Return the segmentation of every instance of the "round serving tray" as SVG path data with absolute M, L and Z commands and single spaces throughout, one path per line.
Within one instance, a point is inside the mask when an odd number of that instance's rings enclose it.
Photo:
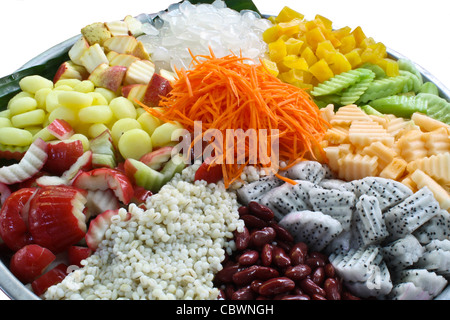
M 25 286 L 11 273 L 7 266 L 9 263 L 3 256 L 0 260 L 0 289 L 12 300 L 39 300 L 41 299 L 37 296 Z M 22 66 L 18 71 L 26 69 L 34 66 L 43 64 L 52 59 L 60 56 L 68 51 L 79 37 L 81 35 L 76 35 L 52 47 L 34 58 Z M 424 82 L 431 82 L 435 84 L 439 90 L 440 96 L 450 102 L 450 90 L 431 74 L 419 65 L 413 62 L 416 68 L 421 72 Z M 397 60 L 402 58 L 407 59 L 407 57 L 387 47 L 388 56 Z M 450 300 L 450 285 L 448 285 L 444 291 L 435 299 L 439 300 Z M 142 14 L 136 17 L 143 22 L 151 21 L 158 13 L 154 14 Z M 269 15 L 262 15 L 265 17 L 269 17 Z

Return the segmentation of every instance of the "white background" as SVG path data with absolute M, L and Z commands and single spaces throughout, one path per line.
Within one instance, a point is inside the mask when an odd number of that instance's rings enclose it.
M 353 28 L 361 26 L 365 34 L 370 37 L 414 61 L 433 75 L 440 82 L 450 89 L 450 0 L 378 0 L 374 1 L 360 0 L 317 0 L 313 1 L 285 0 L 280 1 L 268 0 L 253 0 L 261 13 L 275 15 L 286 5 L 304 14 L 307 19 L 313 19 L 317 13 L 333 21 L 334 28 L 346 26 Z M 141 13 L 153 13 L 164 9 L 177 0 L 147 0 L 143 1 L 133 0 L 80 0 L 76 1 L 24 0 L 9 0 L 3 5 L 0 22 L 0 77 L 8 75 L 36 56 L 51 47 L 79 33 L 81 28 L 93 22 L 103 22 L 122 19 L 129 14 L 135 16 Z

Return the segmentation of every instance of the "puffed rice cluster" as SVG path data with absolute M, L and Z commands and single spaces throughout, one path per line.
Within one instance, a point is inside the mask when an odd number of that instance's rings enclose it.
M 84 266 L 71 272 L 62 282 L 49 288 L 42 298 L 51 300 L 62 299 L 104 299 L 108 300 L 127 299 L 217 299 L 218 289 L 213 286 L 214 274 L 223 268 L 221 263 L 224 259 L 226 252 L 230 254 L 235 248 L 233 234 L 234 230 L 242 231 L 244 224 L 239 218 L 237 210 L 239 206 L 234 193 L 226 191 L 222 183 L 208 185 L 203 181 L 192 182 L 196 167 L 195 165 L 187 168 L 148 200 L 145 211 L 132 204 L 127 210 L 121 209 L 119 214 L 113 222 L 96 252 L 84 261 Z M 127 213 L 131 213 L 131 219 L 127 218 Z

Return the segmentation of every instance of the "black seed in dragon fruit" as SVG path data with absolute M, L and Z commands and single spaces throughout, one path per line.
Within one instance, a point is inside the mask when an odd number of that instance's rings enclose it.
M 366 177 L 361 179 L 351 181 L 342 186 L 348 190 L 354 192 L 358 199 L 362 195 L 369 195 L 377 197 L 381 210 L 383 211 L 399 203 L 414 193 L 407 186 L 400 182 L 394 180 L 378 177 Z
M 260 203 L 270 208 L 274 212 L 276 221 L 281 220 L 286 215 L 291 212 L 297 211 L 308 210 L 312 209 L 309 199 L 309 190 L 316 187 L 316 185 L 309 181 L 295 180 L 296 184 L 285 183 L 269 191 L 261 198 Z
M 395 279 L 395 283 L 399 284 L 400 283 L 412 282 L 416 287 L 420 288 L 429 293 L 431 298 L 433 298 L 437 296 L 441 293 L 448 283 L 448 280 L 442 276 L 432 271 L 429 271 L 425 269 L 418 269 L 415 268 L 403 270 L 399 272 Z
M 257 180 L 250 183 L 246 184 L 240 188 L 236 191 L 239 202 L 243 205 L 248 205 L 249 201 L 254 201 L 259 202 L 264 195 L 269 191 L 274 188 L 279 186 L 285 182 L 275 176 L 271 175 L 272 176 L 264 176 Z
M 412 195 L 393 207 L 384 212 L 384 218 L 388 231 L 390 235 L 387 241 L 392 241 L 412 233 L 428 221 L 438 213 L 440 209 L 439 204 L 428 187 L 423 187 Z
M 321 251 L 334 239 L 342 232 L 342 226 L 340 222 L 328 215 L 318 212 L 306 210 L 302 211 L 291 212 L 282 218 L 279 222 L 279 224 L 290 232 L 296 242 L 305 242 L 312 251 Z
M 301 161 L 285 171 L 285 176 L 293 180 L 304 180 L 309 181 L 315 184 L 319 183 L 323 179 L 324 179 L 327 174 L 327 170 L 324 168 L 322 164 L 316 161 Z
M 359 198 L 355 206 L 354 219 L 354 226 L 356 229 L 363 246 L 381 243 L 389 234 L 386 228 L 378 200 L 375 196 L 363 195 L 359 197 Z
M 349 230 L 355 205 L 356 198 L 354 192 L 332 189 L 325 189 L 319 187 L 309 190 L 309 200 L 314 211 L 319 211 L 332 217 L 340 222 L 344 231 Z
M 427 244 L 434 240 L 441 240 L 450 239 L 450 213 L 446 210 L 441 209 L 437 214 L 414 232 L 414 236 L 423 244 Z
M 424 248 L 419 242 L 413 235 L 409 234 L 404 237 L 385 245 L 381 248 L 381 252 L 386 263 L 391 271 L 396 272 L 404 269 L 411 266 L 418 261 L 424 252 Z

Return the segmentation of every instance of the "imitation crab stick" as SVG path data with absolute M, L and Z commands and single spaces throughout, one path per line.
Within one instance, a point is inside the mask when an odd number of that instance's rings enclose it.
M 242 130 L 254 129 L 258 134 L 260 129 L 277 129 L 278 133 L 275 137 L 269 133 L 262 138 L 258 136 L 257 145 L 270 153 L 271 139 L 278 139 L 279 160 L 285 162 L 288 168 L 299 160 L 320 155 L 320 143 L 329 125 L 320 115 L 319 109 L 308 94 L 303 89 L 284 83 L 268 72 L 263 65 L 246 58 L 232 54 L 218 58 L 211 51 L 209 56 L 193 56 L 193 67 L 188 70 L 176 70 L 178 78 L 174 84 L 171 92 L 160 100 L 159 108 L 151 108 L 141 104 L 149 113 L 165 121 L 177 121 L 190 131 L 194 131 L 194 121 L 201 121 L 203 137 L 207 129 L 218 129 L 225 136 L 227 129 Z M 245 164 L 237 164 L 238 157 L 242 157 L 242 153 L 235 151 L 232 155 L 224 151 L 224 157 L 235 157 L 232 159 L 225 159 L 221 162 L 225 186 L 227 187 L 233 182 L 239 179 L 245 165 L 249 163 L 250 151 L 248 140 L 245 144 Z M 267 159 L 259 155 L 255 165 L 261 168 L 273 167 L 273 163 L 267 165 Z M 286 181 L 285 177 L 275 173 Z

